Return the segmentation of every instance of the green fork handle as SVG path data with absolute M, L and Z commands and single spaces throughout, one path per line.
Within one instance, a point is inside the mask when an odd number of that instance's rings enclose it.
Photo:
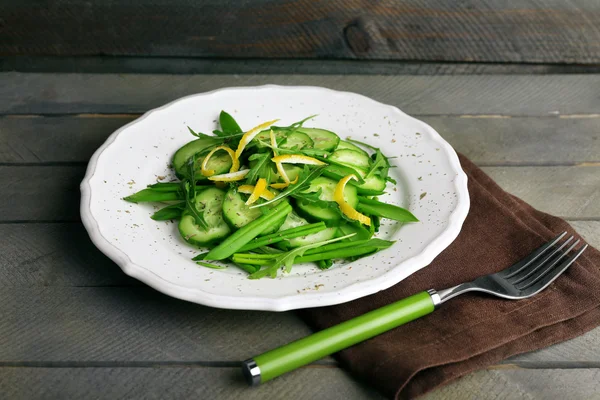
M 424 291 L 404 299 L 316 333 L 252 358 L 243 362 L 243 371 L 249 383 L 254 386 L 270 380 L 288 372 L 375 336 L 433 312 L 438 302 L 439 297 L 435 291 Z

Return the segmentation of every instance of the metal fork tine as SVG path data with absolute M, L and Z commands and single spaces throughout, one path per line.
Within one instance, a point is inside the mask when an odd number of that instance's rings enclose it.
M 544 278 L 548 276 L 552 277 L 553 274 L 560 270 L 560 268 L 564 266 L 565 263 L 570 261 L 575 255 L 576 257 L 577 253 L 570 257 L 556 268 L 555 267 L 561 260 L 568 256 L 571 251 L 579 244 L 580 240 L 575 241 L 568 249 L 557 258 L 544 268 L 544 270 L 527 280 L 520 285 L 514 285 L 519 290 L 524 290 L 532 286 Z
M 525 280 L 536 273 L 540 268 L 544 267 L 547 262 L 552 259 L 555 255 L 559 254 L 562 249 L 574 239 L 574 236 L 571 236 L 564 241 L 561 245 L 545 256 L 542 260 L 531 263 L 529 268 L 523 268 L 522 271 L 523 273 L 515 276 L 515 280 L 510 282 L 516 285 Z M 564 253 L 563 255 L 560 257 L 564 257 Z M 556 261 L 553 265 L 555 265 Z
M 543 245 L 528 256 L 513 266 L 509 268 L 504 272 L 507 274 L 502 276 L 506 279 L 513 277 L 540 257 L 549 249 L 561 240 L 568 232 L 565 231 L 549 242 Z

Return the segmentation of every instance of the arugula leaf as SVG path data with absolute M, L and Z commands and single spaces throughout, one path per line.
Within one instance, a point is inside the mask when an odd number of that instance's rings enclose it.
M 272 156 L 268 153 L 255 153 L 247 159 L 250 161 L 256 160 L 256 164 L 251 168 L 246 177 L 246 184 L 254 184 L 260 177 L 264 177 L 267 173 L 264 169 L 269 169 L 269 161 Z
M 349 141 L 361 145 L 374 151 L 375 152 L 372 157 L 374 162 L 369 171 L 365 177 L 366 179 L 373 175 L 378 176 L 382 179 L 386 180 L 395 184 L 397 182 L 393 179 L 388 177 L 390 167 L 392 167 L 389 161 L 390 157 L 386 157 L 379 148 L 373 146 L 363 142 L 349 138 L 346 139 Z
M 214 136 L 212 136 L 205 134 L 201 132 L 195 132 L 192 128 L 188 126 L 189 127 L 187 127 L 190 133 L 194 136 L 200 138 L 214 138 Z
M 376 149 L 374 156 L 374 160 L 373 164 L 370 169 L 365 178 L 366 179 L 372 176 L 378 172 L 380 177 L 384 179 L 387 177 L 387 173 L 389 169 L 389 162 L 385 156 L 384 156 L 379 149 Z
M 254 205 L 250 207 L 251 209 L 264 206 L 278 201 L 309 186 L 310 182 L 322 174 L 324 166 L 319 166 L 311 170 L 306 164 L 303 169 L 298 176 L 298 183 L 288 186 L 285 191 L 280 193 L 272 199 L 263 203 Z
M 276 277 L 278 269 L 283 265 L 285 268 L 285 272 L 289 273 L 296 258 L 302 256 L 307 250 L 346 239 L 354 235 L 353 233 L 345 236 L 305 245 L 283 253 L 273 260 L 273 264 L 270 266 L 254 273 L 249 276 L 250 279 L 259 279 L 268 275 L 272 278 Z
M 199 212 L 195 205 L 196 187 L 193 176 L 194 178 L 196 159 L 195 155 L 190 158 L 190 160 L 188 163 L 188 175 L 192 180 L 191 185 L 189 178 L 182 181 L 182 185 L 185 196 L 185 200 L 186 206 L 185 211 L 192 215 L 194 219 L 196 224 L 206 230 L 208 229 L 208 225 L 203 216 L 203 212 Z
M 231 115 L 224 111 L 221 111 L 219 118 L 219 122 L 223 133 L 228 135 L 242 133 L 242 130 L 236 121 Z

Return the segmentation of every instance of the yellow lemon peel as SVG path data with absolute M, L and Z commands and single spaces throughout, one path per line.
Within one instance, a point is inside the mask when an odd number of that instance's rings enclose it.
M 349 218 L 357 221 L 370 227 L 371 221 L 369 217 L 363 214 L 362 214 L 352 207 L 349 203 L 345 201 L 344 194 L 344 190 L 347 183 L 351 180 L 357 180 L 356 176 L 351 174 L 341 179 L 337 184 L 334 191 L 334 199 L 339 206 L 343 214 Z
M 226 151 L 229 155 L 232 160 L 232 165 L 229 172 L 234 172 L 238 171 L 240 166 L 239 161 L 234 152 L 230 147 L 223 145 L 224 146 L 219 146 L 215 148 L 210 152 L 208 154 L 203 160 L 201 166 L 201 175 L 208 177 L 213 175 L 217 172 L 211 169 L 211 170 L 207 169 L 208 162 L 214 153 L 220 150 Z
M 208 179 L 212 181 L 228 182 L 232 182 L 242 180 L 248 174 L 250 170 L 246 169 L 247 170 L 243 170 L 225 174 L 215 175 L 209 176 Z
M 239 159 L 244 149 L 252 140 L 257 135 L 264 129 L 268 127 L 278 121 L 278 119 L 268 121 L 257 126 L 244 133 L 240 141 L 235 153 L 236 158 Z

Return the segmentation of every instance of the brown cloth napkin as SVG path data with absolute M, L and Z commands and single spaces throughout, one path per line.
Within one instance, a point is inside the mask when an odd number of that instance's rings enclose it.
M 470 372 L 480 369 L 514 355 L 538 349 L 575 337 L 600 325 L 600 252 L 590 247 L 573 266 L 547 289 L 529 300 L 510 301 L 479 294 L 466 294 L 447 302 L 432 314 L 345 350 L 336 355 L 342 366 L 346 368 L 356 377 L 367 382 L 387 396 L 393 398 L 414 398 Z M 423 290 L 447 288 L 508 267 L 548 240 L 565 230 L 574 233 L 569 224 L 562 219 L 537 211 L 521 200 L 505 192 L 484 173 L 464 156 L 460 156 L 461 163 L 468 176 L 471 207 L 459 237 L 429 265 L 393 287 L 370 296 L 340 305 L 304 310 L 299 313 L 312 327 L 319 330 L 360 315 Z

